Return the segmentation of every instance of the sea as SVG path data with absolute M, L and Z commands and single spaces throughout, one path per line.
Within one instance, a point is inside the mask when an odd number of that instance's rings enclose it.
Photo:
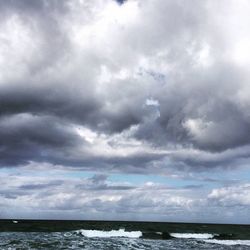
M 87 249 L 96 250 L 100 249 L 115 250 L 124 250 L 128 249 L 133 250 L 141 249 L 166 250 L 179 249 L 183 250 L 196 249 L 231 249 L 235 250 L 240 249 L 250 249 L 250 225 L 211 224 L 191 223 L 142 222 L 118 221 L 100 221 L 44 220 L 0 220 L 0 250 L 16 250 L 51 249 L 55 250 L 60 249 Z

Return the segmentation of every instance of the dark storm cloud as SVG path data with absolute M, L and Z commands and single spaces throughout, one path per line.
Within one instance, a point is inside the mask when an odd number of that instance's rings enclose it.
M 139 123 L 143 114 L 143 110 L 136 108 L 133 109 L 132 104 L 126 104 L 114 112 L 111 110 L 105 110 L 105 104 L 100 99 L 103 97 L 91 92 L 85 95 L 81 89 L 71 89 L 71 86 L 64 85 L 62 89 L 62 84 L 63 83 L 51 84 L 55 87 L 51 89 L 48 85 L 47 87 L 37 86 L 27 89 L 17 86 L 12 89 L 11 88 L 3 89 L 0 94 L 0 107 L 1 105 L 0 115 L 11 114 L 16 114 L 25 112 L 37 115 L 49 115 L 62 118 L 71 122 L 82 125 L 86 125 L 92 127 L 97 130 L 110 133 L 121 132 L 125 129 L 129 128 L 132 125 Z
M 1 56 L 0 101 L 0 166 L 24 165 L 32 161 L 93 169 L 104 168 L 114 171 L 129 172 L 159 172 L 169 164 L 173 167 L 193 170 L 210 168 L 214 166 L 224 167 L 231 163 L 239 163 L 239 159 L 250 157 L 245 149 L 250 143 L 250 127 L 248 95 L 249 74 L 246 67 L 247 63 L 239 64 L 233 56 L 233 50 L 227 42 L 227 24 L 220 24 L 219 31 L 215 29 L 217 21 L 212 18 L 214 6 L 208 2 L 194 1 L 193 6 L 183 1 L 157 1 L 153 4 L 149 1 L 93 1 L 89 2 L 73 1 L 48 1 L 15 0 L 11 1 L 0 1 L 1 23 Z M 89 139 L 89 131 L 81 132 L 81 128 L 90 130 L 94 137 Z M 112 19 L 114 13 L 120 14 Z M 221 5 L 216 8 L 220 13 Z M 120 138 L 113 140 L 118 134 Z M 193 153 L 196 149 L 199 154 Z
M 2 166 L 8 165 L 13 166 L 23 164 L 33 160 L 43 161 L 43 158 L 49 158 L 54 155 L 57 151 L 63 151 L 80 144 L 79 138 L 64 124 L 52 117 L 47 116 L 35 116 L 24 113 L 15 115 L 5 116 L 0 119 L 0 135 L 1 139 L 0 143 L 1 153 L 1 157 L 0 161 Z
M 31 86 L 28 90 L 24 86 L 20 87 L 18 86 L 2 89 L 0 95 L 0 115 L 11 114 L 25 113 L 29 113 L 37 115 L 49 115 L 66 119 L 73 120 L 76 122 L 88 123 L 88 119 L 91 120 L 91 116 L 96 116 L 95 112 L 97 112 L 100 108 L 100 104 L 98 100 L 93 99 L 87 95 L 82 97 L 77 90 L 71 91 L 69 87 L 65 86 L 65 88 L 59 89 L 61 88 L 60 84 L 51 84 L 54 86 L 51 90 L 49 87 L 35 86 Z M 35 85 L 37 83 L 32 83 Z

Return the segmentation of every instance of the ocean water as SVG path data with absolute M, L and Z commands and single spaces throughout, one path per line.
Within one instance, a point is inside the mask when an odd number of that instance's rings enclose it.
M 219 249 L 250 249 L 250 226 L 242 225 L 189 224 L 173 223 L 129 222 L 113 222 L 55 221 L 0 221 L 0 250 L 43 249 L 89 249 L 93 250 L 102 249 L 112 250 L 119 249 L 146 249 L 162 250 L 173 249 Z

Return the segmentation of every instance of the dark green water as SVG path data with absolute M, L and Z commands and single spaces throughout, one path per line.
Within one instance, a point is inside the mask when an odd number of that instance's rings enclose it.
M 74 221 L 20 220 L 16 221 L 8 220 L 0 220 L 0 249 L 6 250 L 23 249 L 160 249 L 241 249 L 250 249 L 250 225 L 229 225 L 207 224 L 175 223 L 145 222 L 98 221 Z
M 245 239 L 250 240 L 250 225 L 241 225 L 219 224 L 209 224 L 187 223 L 175 223 L 153 222 L 135 222 L 113 221 L 90 221 L 50 220 L 18 220 L 18 223 L 13 223 L 13 220 L 0 220 L 0 231 L 3 232 L 57 232 L 70 231 L 82 229 L 97 230 L 101 230 L 105 231 L 116 230 L 123 228 L 129 231 L 136 231 L 138 230 L 148 234 L 156 232 L 175 233 L 207 233 L 224 235 L 233 239 Z

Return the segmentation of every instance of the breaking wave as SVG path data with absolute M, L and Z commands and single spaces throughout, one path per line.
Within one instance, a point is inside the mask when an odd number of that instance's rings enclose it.
M 207 239 L 209 240 L 204 240 L 205 242 L 210 243 L 216 244 L 227 245 L 231 245 L 229 246 L 236 245 L 241 245 L 250 246 L 250 240 L 221 240 L 211 239 Z
M 175 238 L 190 239 L 211 239 L 215 236 L 213 234 L 203 233 L 170 233 L 171 236 Z
M 93 230 L 88 230 L 80 229 L 82 230 L 77 230 L 76 232 L 86 237 L 91 238 L 95 237 L 102 238 L 120 237 L 133 238 L 138 238 L 142 236 L 142 232 L 140 231 L 125 231 L 125 229 L 113 230 L 109 231 Z

